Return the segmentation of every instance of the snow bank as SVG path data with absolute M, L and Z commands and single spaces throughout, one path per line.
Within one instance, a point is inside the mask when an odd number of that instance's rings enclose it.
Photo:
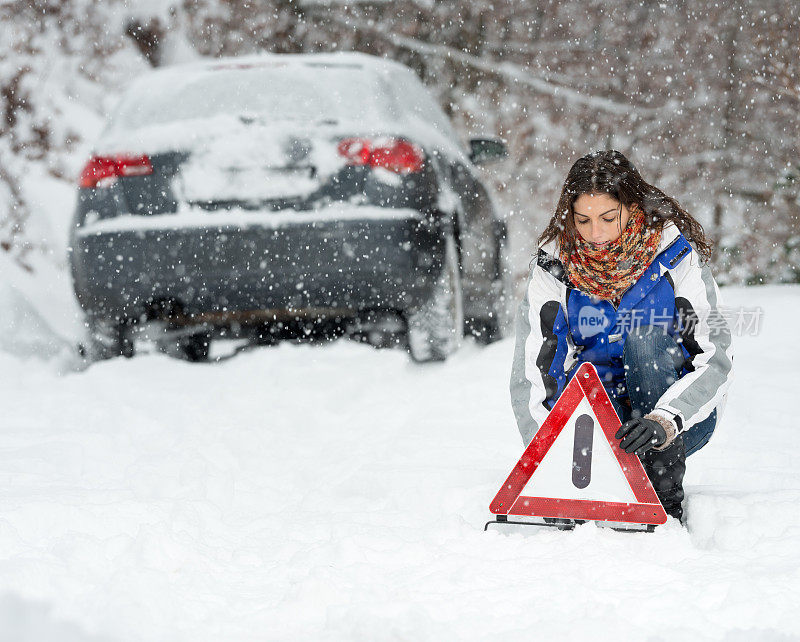
M 6 284 L 0 284 L 0 350 L 22 357 L 36 356 L 46 358 L 54 357 L 69 347 L 68 343 L 54 331 L 36 308 L 19 290 Z
M 800 578 L 800 476 L 795 449 L 797 348 L 787 341 L 800 314 L 800 287 L 724 290 L 727 305 L 764 306 L 761 334 L 736 338 L 737 373 L 723 423 L 708 446 L 689 460 L 686 480 L 688 528 L 672 522 L 650 534 L 615 533 L 588 524 L 568 533 L 535 528 L 483 533 L 489 503 L 522 451 L 507 394 L 513 340 L 480 349 L 470 342 L 447 364 L 418 367 L 399 351 L 379 351 L 343 340 L 323 348 L 289 345 L 251 350 L 215 364 L 190 364 L 155 354 L 98 363 L 82 373 L 58 377 L 43 363 L 0 354 L 0 384 L 4 401 L 2 490 L 0 494 L 0 589 L 52 604 L 59 617 L 114 640 L 430 640 L 541 639 L 786 640 L 800 637 L 796 608 Z
M 42 256 L 33 265 L 34 272 L 28 273 L 4 253 L 0 252 L 0 350 L 20 358 L 36 357 L 43 359 L 56 359 L 58 363 L 64 364 L 74 356 L 76 343 L 83 330 L 82 318 L 69 286 L 68 277 L 64 270 L 59 270 Z

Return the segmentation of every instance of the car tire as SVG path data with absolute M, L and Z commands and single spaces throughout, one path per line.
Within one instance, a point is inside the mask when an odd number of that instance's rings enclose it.
M 513 284 L 507 264 L 505 243 L 500 243 L 498 249 L 498 264 L 496 269 L 497 277 L 491 284 L 490 297 L 486 306 L 491 312 L 487 318 L 474 319 L 469 330 L 479 345 L 488 345 L 502 339 L 511 331 L 513 323 L 512 302 Z
M 204 332 L 182 337 L 178 342 L 178 347 L 182 357 L 191 362 L 205 362 L 209 360 L 211 338 L 210 334 Z
M 502 334 L 500 330 L 500 325 L 496 319 L 492 318 L 480 319 L 473 322 L 470 329 L 471 333 L 476 343 L 480 345 L 488 345 L 502 338 Z
M 135 348 L 129 325 L 123 322 L 116 323 L 104 320 L 87 320 L 86 325 L 88 330 L 86 341 L 78 344 L 78 355 L 87 362 L 94 362 L 109 359 L 120 356 L 131 358 L 134 354 Z
M 464 323 L 462 293 L 458 252 L 454 236 L 449 233 L 445 239 L 445 252 L 442 270 L 427 301 L 416 311 L 407 315 L 407 347 L 413 361 L 420 363 L 445 361 L 458 348 L 462 340 Z
M 167 338 L 161 338 L 155 341 L 155 345 L 159 351 L 173 358 L 184 360 L 191 362 L 204 362 L 209 360 L 211 338 L 211 334 L 207 332 L 196 332 L 192 334 L 184 334 Z

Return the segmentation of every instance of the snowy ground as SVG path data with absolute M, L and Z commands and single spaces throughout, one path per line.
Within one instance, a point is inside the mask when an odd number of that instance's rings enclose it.
M 724 290 L 728 304 L 765 307 L 762 333 L 736 339 L 736 378 L 724 421 L 709 446 L 688 461 L 688 528 L 673 522 L 651 534 L 624 534 L 586 525 L 567 533 L 532 527 L 521 533 L 482 532 L 490 501 L 522 451 L 506 391 L 513 343 L 508 340 L 482 350 L 470 343 L 447 365 L 413 366 L 400 351 L 380 351 L 343 341 L 321 348 L 290 345 L 252 350 L 216 364 L 190 364 L 154 354 L 99 363 L 84 371 L 59 375 L 51 362 L 0 352 L 0 386 L 3 410 L 0 476 L 0 641 L 171 640 L 451 640 L 520 639 L 800 640 L 800 470 L 798 454 L 796 319 L 800 318 L 799 287 Z

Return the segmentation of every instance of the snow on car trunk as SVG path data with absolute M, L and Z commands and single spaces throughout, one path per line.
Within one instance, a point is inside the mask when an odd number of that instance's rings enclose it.
M 176 196 L 182 202 L 238 201 L 256 203 L 270 199 L 306 196 L 317 190 L 331 172 L 344 165 L 344 159 L 337 154 L 335 141 L 326 139 L 324 132 L 316 132 L 308 128 L 296 128 L 296 133 L 287 132 L 285 127 L 267 127 L 250 124 L 224 135 L 204 140 L 182 165 L 174 180 L 173 189 Z
M 228 208 L 220 212 L 210 212 L 200 207 L 183 206 L 175 213 L 143 217 L 134 215 L 125 215 L 89 223 L 76 232 L 77 236 L 84 237 L 107 233 L 128 232 L 140 232 L 156 230 L 176 230 L 199 229 L 220 230 L 230 226 L 238 229 L 257 228 L 272 230 L 299 225 L 312 224 L 328 221 L 377 221 L 422 220 L 419 211 L 407 208 L 387 208 L 341 204 L 332 204 L 315 210 L 301 211 L 290 209 L 271 212 L 269 216 L 259 216 L 248 210 L 236 207 Z

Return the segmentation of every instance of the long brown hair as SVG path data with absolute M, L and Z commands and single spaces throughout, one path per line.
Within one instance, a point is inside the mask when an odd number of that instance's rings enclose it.
M 570 255 L 573 249 L 577 232 L 574 222 L 574 202 L 581 194 L 604 193 L 613 197 L 630 210 L 640 206 L 645 215 L 645 225 L 662 228 L 668 221 L 672 221 L 689 241 L 693 244 L 705 261 L 710 260 L 713 249 L 713 243 L 706 238 L 702 225 L 680 206 L 678 202 L 644 180 L 635 168 L 623 154 L 615 150 L 605 150 L 591 153 L 577 160 L 570 169 L 564 184 L 555 213 L 539 238 L 539 244 L 546 243 L 558 238 L 562 248 Z

